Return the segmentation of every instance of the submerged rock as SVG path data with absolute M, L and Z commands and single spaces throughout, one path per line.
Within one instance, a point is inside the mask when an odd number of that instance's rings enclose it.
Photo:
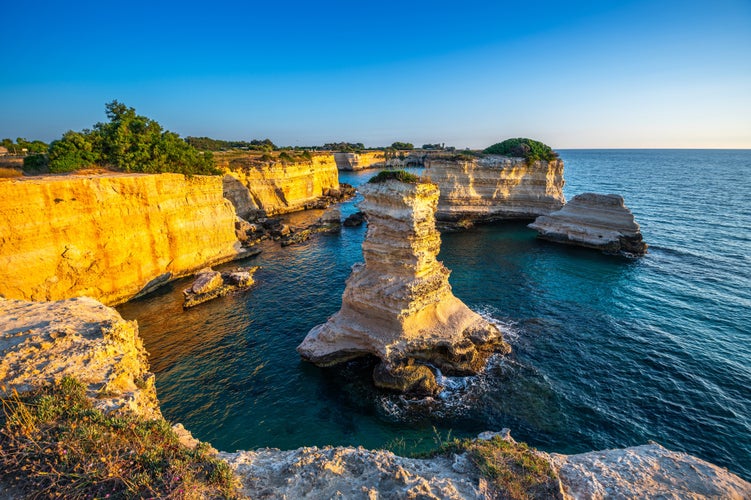
M 329 366 L 372 353 L 382 361 L 373 374 L 376 385 L 405 392 L 435 393 L 440 389 L 432 372 L 425 365 L 430 364 L 449 374 L 469 374 L 479 372 L 492 352 L 510 352 L 498 329 L 469 308 L 452 294 L 448 278 L 450 273 L 436 258 L 440 245 L 440 236 L 435 227 L 435 213 L 438 196 L 438 187 L 429 183 L 407 183 L 393 180 L 368 185 L 359 189 L 365 198 L 360 207 L 370 221 L 363 246 L 364 264 L 355 264 L 346 284 L 341 309 L 325 323 L 312 329 L 297 349 L 302 357 L 320 366 Z
M 183 291 L 184 299 L 183 308 L 187 309 L 222 296 L 224 296 L 231 292 L 248 288 L 254 284 L 253 275 L 259 267 L 237 268 L 228 272 L 220 273 L 209 268 L 203 269 L 197 273 L 196 279 L 191 287 Z
M 350 215 L 344 220 L 343 225 L 347 227 L 356 227 L 362 225 L 365 221 L 365 216 L 361 210 Z
M 623 197 L 616 194 L 606 194 L 585 193 L 576 196 L 561 209 L 546 216 L 538 217 L 529 227 L 538 231 L 538 237 L 549 241 L 598 249 L 608 253 L 638 256 L 645 254 L 648 246 L 643 242 L 639 226 L 630 210 L 625 206 Z

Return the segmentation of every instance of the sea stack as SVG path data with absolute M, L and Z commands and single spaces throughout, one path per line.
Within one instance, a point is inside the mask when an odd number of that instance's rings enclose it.
M 530 161 L 524 158 L 487 154 L 477 156 L 444 153 L 429 155 L 425 160 L 426 176 L 441 188 L 436 217 L 440 225 L 448 227 L 467 227 L 477 223 L 514 219 L 533 219 L 541 215 L 546 215 L 561 208 L 566 203 L 562 191 L 564 183 L 563 175 L 564 165 L 560 159 Z
M 343 295 L 341 309 L 324 324 L 313 327 L 297 350 L 303 358 L 320 366 L 329 366 L 366 355 L 373 355 L 381 359 L 373 374 L 376 386 L 412 393 L 437 393 L 440 389 L 428 364 L 448 374 L 472 374 L 482 370 L 489 356 L 494 352 L 508 353 L 511 349 L 503 340 L 499 329 L 471 310 L 453 295 L 448 280 L 450 272 L 436 257 L 440 249 L 440 236 L 435 227 L 435 214 L 439 193 L 435 184 L 420 181 L 403 172 L 381 173 L 377 180 L 359 188 L 365 199 L 360 205 L 368 222 L 368 231 L 362 247 L 365 263 L 354 264 Z
M 639 226 L 630 210 L 625 206 L 623 197 L 616 194 L 606 194 L 585 193 L 575 196 L 562 209 L 545 216 L 538 217 L 529 227 L 538 231 L 539 238 L 561 243 L 598 249 L 608 253 L 632 256 L 640 256 L 646 253 L 647 246 L 643 241 Z

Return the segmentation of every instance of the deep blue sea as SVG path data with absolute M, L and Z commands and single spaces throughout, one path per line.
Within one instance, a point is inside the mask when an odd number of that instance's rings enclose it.
M 253 289 L 183 312 L 180 292 L 190 281 L 182 280 L 118 308 L 126 319 L 137 319 L 149 353 L 165 418 L 182 423 L 199 438 L 227 451 L 260 447 L 294 448 L 305 445 L 362 445 L 369 448 L 388 447 L 401 453 L 428 449 L 447 436 L 467 436 L 508 426 L 515 438 L 545 450 L 566 453 L 643 444 L 652 439 L 669 448 L 691 453 L 751 479 L 751 150 L 563 150 L 567 199 L 585 191 L 622 194 L 639 222 L 650 253 L 634 261 L 541 241 L 522 223 L 489 224 L 465 232 L 443 233 L 440 258 L 452 272 L 450 279 L 456 297 L 506 328 L 513 355 L 492 360 L 483 375 L 448 379 L 449 388 L 437 399 L 412 400 L 373 389 L 366 365 L 355 363 L 335 369 L 321 369 L 301 361 L 295 349 L 310 329 L 338 310 L 351 265 L 360 261 L 365 228 L 344 228 L 339 235 L 320 235 L 301 245 L 284 248 L 267 242 L 261 255 L 246 263 L 260 266 Z M 358 185 L 376 172 L 341 174 L 341 181 Z M 292 225 L 314 220 L 321 211 L 290 215 Z M 341 206 L 344 216 L 356 210 L 353 201 Z

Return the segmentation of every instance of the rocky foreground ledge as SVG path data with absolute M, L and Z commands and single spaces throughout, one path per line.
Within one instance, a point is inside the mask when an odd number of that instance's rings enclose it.
M 13 389 L 23 392 L 50 381 L 71 375 L 84 383 L 88 397 L 103 411 L 128 413 L 146 419 L 161 419 L 151 374 L 135 321 L 124 321 L 116 311 L 92 299 L 80 298 L 53 302 L 30 302 L 0 299 L 0 384 L 3 400 Z M 468 452 L 448 452 L 435 457 L 422 459 L 401 457 L 387 451 L 347 447 L 311 448 L 284 451 L 267 449 L 218 454 L 230 465 L 239 488 L 238 496 L 250 498 L 368 499 L 381 498 L 466 499 L 495 498 L 494 479 L 480 472 Z M 554 471 L 554 483 L 547 493 L 532 498 L 584 498 L 751 499 L 751 484 L 726 470 L 687 454 L 673 452 L 655 444 L 571 455 L 548 454 L 528 449 Z M 496 444 L 514 443 L 507 432 L 480 436 Z M 19 498 L 24 494 L 0 484 L 0 498 Z M 180 431 L 186 443 L 191 441 L 187 432 Z

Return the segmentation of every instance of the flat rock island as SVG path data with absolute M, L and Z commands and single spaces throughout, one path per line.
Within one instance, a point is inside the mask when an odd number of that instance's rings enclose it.
M 499 329 L 471 310 L 453 294 L 448 279 L 450 272 L 436 257 L 440 249 L 440 235 L 435 227 L 435 215 L 439 193 L 436 185 L 409 178 L 409 174 L 389 172 L 360 189 L 364 199 L 360 206 L 368 222 L 368 230 L 362 247 L 365 263 L 356 264 L 346 283 L 341 309 L 324 324 L 314 327 L 297 349 L 303 358 L 320 366 L 329 366 L 367 355 L 373 355 L 380 359 L 372 375 L 377 386 L 404 392 L 436 393 L 441 390 L 429 365 L 449 374 L 472 374 L 482 370 L 489 356 L 495 352 L 511 352 Z
M 616 194 L 583 193 L 574 197 L 561 209 L 546 216 L 540 216 L 528 227 L 537 230 L 539 238 L 560 243 L 598 249 L 608 253 L 636 256 L 646 254 L 647 246 L 643 241 L 639 226 L 630 210 L 625 206 L 623 197 Z

